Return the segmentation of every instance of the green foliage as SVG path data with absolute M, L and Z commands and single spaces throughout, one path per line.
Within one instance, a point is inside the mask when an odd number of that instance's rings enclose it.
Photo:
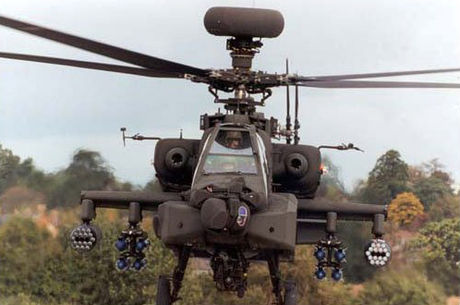
M 46 230 L 40 228 L 32 221 L 19 218 L 13 218 L 0 227 L 0 251 L 1 265 L 0 290 L 4 296 L 12 296 L 22 293 L 30 296 L 32 300 L 43 301 L 50 303 L 62 304 L 66 302 L 73 304 L 110 305 L 115 304 L 138 305 L 153 302 L 156 289 L 157 276 L 161 273 L 168 273 L 172 270 L 174 262 L 171 252 L 163 247 L 157 239 L 153 239 L 147 254 L 149 262 L 146 269 L 141 273 L 131 272 L 121 273 L 116 270 L 114 264 L 117 258 L 117 253 L 113 245 L 115 240 L 122 228 L 121 221 L 111 222 L 100 214 L 98 222 L 105 236 L 101 242 L 100 246 L 87 255 L 80 255 L 75 253 L 68 247 L 67 242 L 69 230 L 61 230 L 60 236 L 56 239 L 51 238 Z
M 32 159 L 28 158 L 21 162 L 20 157 L 13 154 L 11 150 L 5 148 L 4 149 L 0 143 L 0 194 L 4 192 L 8 188 L 15 185 L 23 185 L 35 190 L 40 190 L 47 187 L 49 183 L 49 177 L 35 167 Z
M 106 189 L 115 182 L 115 179 L 111 169 L 110 169 L 101 155 L 97 152 L 80 149 L 73 156 L 71 164 L 65 169 L 57 173 L 55 177 L 55 182 L 49 196 L 49 207 L 64 206 L 68 206 L 75 205 L 79 200 L 81 190 L 102 190 Z
M 412 270 L 405 269 L 403 270 L 395 270 L 391 271 L 387 270 L 381 273 L 372 280 L 364 285 L 364 289 L 360 296 L 359 304 L 366 305 L 445 305 L 445 297 L 436 285 L 428 281 L 422 274 Z
M 340 177 L 340 169 L 332 162 L 328 156 L 323 156 L 322 163 L 324 168 L 324 172 L 321 178 L 321 182 L 319 187 L 316 193 L 316 196 L 326 198 L 337 201 L 342 201 L 345 197 L 345 189 L 342 181 Z
M 429 211 L 435 202 L 438 203 L 445 197 L 453 195 L 452 185 L 453 181 L 449 174 L 444 171 L 444 167 L 436 158 L 419 166 L 410 167 L 410 179 L 414 192 L 424 205 L 425 211 Z
M 429 219 L 433 221 L 439 221 L 447 218 L 451 218 L 460 217 L 460 196 L 447 195 L 438 199 L 430 208 L 428 215 Z
M 19 165 L 20 158 L 14 155 L 11 150 L 5 149 L 0 145 L 0 193 L 2 193 L 5 189 L 14 184 L 17 183 L 17 177 L 16 170 Z
M 433 222 L 426 225 L 420 232 L 420 236 L 413 241 L 413 247 L 420 250 L 425 263 L 427 274 L 429 278 L 437 281 L 443 286 L 447 293 L 460 295 L 460 218 L 448 219 L 437 222 Z
M 372 224 L 370 223 L 354 222 L 338 223 L 339 238 L 343 241 L 344 245 L 347 249 L 346 253 L 347 255 L 347 262 L 344 266 L 344 276 L 346 281 L 352 283 L 361 283 L 372 278 L 376 271 L 376 268 L 369 265 L 366 260 L 363 253 L 365 245 L 368 243 L 371 237 L 371 232 Z
M 3 148 L 0 144 L 0 194 L 10 187 L 17 185 L 22 185 L 34 190 L 44 193 L 47 197 L 48 207 L 52 208 L 57 207 L 68 207 L 77 204 L 82 190 L 122 190 L 127 191 L 133 189 L 133 185 L 127 182 L 123 183 L 116 180 L 111 169 L 102 157 L 98 152 L 81 149 L 77 150 L 73 156 L 72 161 L 68 167 L 56 173 L 50 174 L 46 174 L 42 171 L 37 169 L 30 158 L 23 161 L 9 150 Z
M 286 264 L 282 270 L 282 271 L 286 278 L 290 278 L 296 280 L 298 291 L 298 305 L 315 305 L 338 304 L 349 305 L 354 304 L 354 299 L 351 293 L 350 286 L 340 282 L 335 282 L 330 279 L 319 281 L 315 279 L 313 275 L 316 264 L 316 260 L 313 255 L 313 248 L 310 246 L 301 246 L 296 249 L 296 255 L 294 264 Z
M 48 303 L 37 300 L 32 300 L 32 298 L 28 295 L 21 293 L 20 294 L 12 296 L 5 297 L 5 296 L 0 295 L 0 304 L 5 305 L 51 305 Z M 62 303 L 58 305 L 65 305 L 68 303 Z
M 407 183 L 409 178 L 408 169 L 408 165 L 402 160 L 399 152 L 395 150 L 389 150 L 377 160 L 376 165 L 370 173 L 366 184 L 362 190 L 360 196 L 363 201 L 370 203 L 383 204 L 387 204 L 400 193 L 409 190 Z
M 424 206 L 425 210 L 429 210 L 434 202 L 438 201 L 441 198 L 445 196 L 452 195 L 452 190 L 448 184 L 440 178 L 434 176 L 430 176 L 421 179 L 414 184 L 414 191 L 418 198 L 420 199 Z
M 44 229 L 36 225 L 33 221 L 20 218 L 11 218 L 0 226 L 0 305 L 45 305 L 86 304 L 99 305 L 120 304 L 131 305 L 154 304 L 158 274 L 170 274 L 176 262 L 170 251 L 164 248 L 158 240 L 153 239 L 147 255 L 148 267 L 141 273 L 119 273 L 113 268 L 118 255 L 112 244 L 127 221 L 120 221 L 119 214 L 110 214 L 98 211 L 97 222 L 102 229 L 104 237 L 99 247 L 86 256 L 79 255 L 68 249 L 67 240 L 70 228 L 65 224 L 59 228 L 59 238 L 54 238 Z M 368 240 L 371 223 L 341 223 L 339 227 L 340 237 L 348 248 L 347 257 L 348 263 L 344 265 L 345 282 L 336 283 L 331 280 L 317 282 L 313 277 L 316 262 L 310 246 L 297 247 L 295 264 L 282 264 L 283 278 L 296 279 L 300 305 L 355 304 L 443 304 L 443 296 L 439 288 L 422 276 L 420 271 L 382 272 L 372 279 L 377 271 L 366 264 L 362 255 L 363 247 Z M 22 189 L 39 190 L 45 194 L 50 207 L 73 206 L 78 200 L 81 189 L 132 190 L 133 184 L 117 182 L 110 168 L 98 152 L 82 150 L 77 151 L 68 167 L 54 174 L 46 174 L 36 169 L 31 159 L 21 160 L 10 151 L 0 147 L 0 194 L 15 185 L 20 185 Z M 367 182 L 363 184 L 359 195 L 364 201 L 376 203 L 387 203 L 399 193 L 412 186 L 430 205 L 429 217 L 433 220 L 460 216 L 460 198 L 452 195 L 450 176 L 442 171 L 438 163 L 431 162 L 415 179 L 409 181 L 407 166 L 396 151 L 389 151 L 379 159 Z M 414 244 L 420 250 L 428 278 L 438 282 L 449 293 L 459 293 L 459 219 L 428 224 Z M 239 299 L 232 293 L 223 293 L 216 290 L 211 273 L 188 269 L 181 292 L 182 299 L 177 305 L 216 304 L 270 304 L 272 300 L 271 285 L 266 263 L 253 263 L 250 268 L 248 290 L 244 299 Z M 337 201 L 346 201 L 347 197 L 339 176 L 339 169 L 326 157 L 325 162 L 329 174 L 323 176 L 318 195 Z M 369 281 L 358 300 L 351 292 L 351 285 L 346 283 Z M 158 182 L 154 180 L 145 185 L 144 190 L 160 191 Z
M 40 229 L 32 220 L 19 218 L 10 218 L 7 224 L 0 226 L 0 264 L 1 268 L 0 285 L 0 291 L 5 295 L 15 295 L 19 293 L 31 294 L 39 296 L 45 294 L 43 283 L 46 279 L 46 268 L 44 267 L 55 252 L 57 245 L 55 241 L 46 230 Z

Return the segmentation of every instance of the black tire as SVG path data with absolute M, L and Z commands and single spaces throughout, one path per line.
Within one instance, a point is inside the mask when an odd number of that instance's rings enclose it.
M 160 275 L 159 278 L 157 286 L 156 305 L 170 305 L 171 303 L 170 286 L 170 282 L 167 276 L 164 275 Z
M 284 301 L 284 305 L 296 305 L 297 303 L 297 291 L 296 282 L 293 280 L 286 280 L 284 284 L 285 290 Z

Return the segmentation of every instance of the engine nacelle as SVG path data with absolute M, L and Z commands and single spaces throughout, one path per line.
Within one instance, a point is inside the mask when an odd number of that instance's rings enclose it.
M 275 191 L 280 192 L 287 192 L 292 193 L 301 198 L 313 198 L 319 184 L 321 173 L 320 169 L 321 163 L 321 157 L 320 152 L 316 147 L 307 145 L 298 145 L 272 144 L 273 170 L 273 180 Z
M 154 165 L 158 179 L 165 191 L 181 191 L 189 188 L 192 182 L 194 169 L 195 168 L 200 142 L 200 140 L 186 139 L 161 139 L 155 146 Z

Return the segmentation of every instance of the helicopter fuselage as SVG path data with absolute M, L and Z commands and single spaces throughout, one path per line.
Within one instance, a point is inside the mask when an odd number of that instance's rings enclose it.
M 268 161 L 271 154 L 270 138 L 264 131 L 258 130 L 252 125 L 225 123 L 211 128 L 204 133 L 199 156 L 195 168 L 188 201 L 178 201 L 166 202 L 159 206 L 156 231 L 164 243 L 169 246 L 189 244 L 200 250 L 231 247 L 237 246 L 249 255 L 257 254 L 258 249 L 280 249 L 289 256 L 293 254 L 296 242 L 297 201 L 294 195 L 273 193 L 271 185 L 271 167 Z M 227 138 L 236 135 L 237 139 Z

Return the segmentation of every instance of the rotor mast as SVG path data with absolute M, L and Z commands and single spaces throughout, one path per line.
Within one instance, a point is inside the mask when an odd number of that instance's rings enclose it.
M 234 71 L 250 71 L 252 64 L 252 59 L 254 58 L 255 54 L 259 52 L 258 49 L 263 46 L 261 40 L 254 41 L 252 37 L 236 37 L 227 39 L 227 50 L 231 51 L 230 55 L 232 59 L 232 66 Z
M 260 40 L 254 41 L 252 37 L 235 37 L 227 39 L 227 50 L 231 50 L 230 55 L 232 59 L 232 64 L 233 72 L 237 75 L 246 76 L 251 73 L 252 61 L 259 48 L 263 46 L 262 42 Z M 255 112 L 256 101 L 250 95 L 244 83 L 240 83 L 234 89 L 234 98 L 232 99 L 225 100 L 227 110 L 231 110 L 236 114 L 250 114 Z
M 222 82 L 211 84 L 211 93 L 216 97 L 215 102 L 225 104 L 225 109 L 236 114 L 254 114 L 256 106 L 263 105 L 264 101 L 271 95 L 271 91 L 268 87 L 255 85 L 253 80 L 258 78 L 263 73 L 251 71 L 252 61 L 255 55 L 263 45 L 261 41 L 262 38 L 273 38 L 279 36 L 284 27 L 284 19 L 280 12 L 274 10 L 264 9 L 254 9 L 231 7 L 215 7 L 208 10 L 204 18 L 204 23 L 205 27 L 209 33 L 214 35 L 232 37 L 227 39 L 226 48 L 230 51 L 230 55 L 232 59 L 232 69 L 228 70 L 221 70 L 221 73 L 229 77 L 226 80 L 233 85 L 222 86 Z M 233 98 L 223 99 L 219 99 L 217 95 L 217 90 L 222 90 L 226 92 L 234 92 Z M 261 94 L 263 95 L 260 101 L 256 101 L 250 96 L 253 94 Z

